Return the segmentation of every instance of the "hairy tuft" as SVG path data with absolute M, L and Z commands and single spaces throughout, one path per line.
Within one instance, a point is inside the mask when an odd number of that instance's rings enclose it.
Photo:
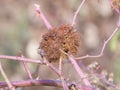
M 77 54 L 78 49 L 77 51 L 77 49 L 79 46 L 80 39 L 78 34 L 77 34 L 72 26 L 68 25 L 61 25 L 60 27 L 56 28 L 54 28 L 50 30 L 45 34 L 43 35 L 42 40 L 40 43 L 39 49 L 42 50 L 43 53 L 44 51 L 43 56 L 50 62 L 54 62 L 59 61 L 59 59 L 61 56 L 66 57 L 66 55 L 62 55 L 64 54 L 60 51 L 60 49 L 67 53 L 70 53 L 74 55 Z

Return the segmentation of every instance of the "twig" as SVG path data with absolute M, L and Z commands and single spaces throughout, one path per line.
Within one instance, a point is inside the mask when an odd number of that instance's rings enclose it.
M 62 74 L 62 57 L 60 57 L 59 64 L 59 69 L 60 77 L 62 82 L 63 88 L 65 90 L 69 90 L 66 82 Z
M 71 62 L 73 66 L 76 70 L 81 78 L 82 78 L 85 85 L 87 86 L 91 86 L 90 82 L 87 80 L 86 76 L 82 71 L 78 64 L 72 55 L 68 55 L 68 57 Z
M 31 80 L 33 79 L 32 76 L 32 75 L 28 67 L 26 62 L 24 61 L 22 61 L 26 72 L 27 72 L 28 75 Z M 24 57 L 23 54 L 22 57 Z
M 81 4 L 79 6 L 73 17 L 72 23 L 71 26 L 74 26 L 75 22 L 76 19 L 79 12 L 85 1 L 86 0 L 83 0 Z
M 61 68 L 62 68 L 60 65 L 59 70 L 55 68 L 52 64 L 47 61 L 46 58 L 42 57 L 44 58 L 44 63 L 56 73 L 61 79 L 64 90 L 69 90 L 68 87 L 68 85 L 67 85 L 61 72 Z
M 5 59 L 18 61 L 22 61 L 32 63 L 41 64 L 45 64 L 39 60 L 35 59 L 31 59 L 22 57 L 14 56 L 2 55 L 0 55 L 0 59 Z
M 27 72 L 28 75 L 31 80 L 33 79 L 28 67 L 26 62 L 22 61 L 26 72 Z
M 20 81 L 11 81 L 10 83 L 15 87 L 23 87 L 36 86 L 48 86 L 61 87 L 62 89 L 62 86 L 61 81 L 53 80 L 24 80 Z M 0 82 L 0 88 L 7 87 L 7 83 L 5 82 Z
M 97 55 L 87 55 L 80 57 L 74 58 L 77 60 L 88 58 L 94 58 L 101 57 L 102 56 L 105 49 L 105 48 L 109 42 L 119 29 L 120 25 L 120 18 L 117 25 L 117 26 L 110 36 L 109 36 L 107 40 L 105 40 L 101 50 L 99 54 Z
M 60 57 L 59 62 L 59 73 L 62 74 L 62 57 Z
M 52 27 L 45 17 L 41 10 L 39 5 L 38 4 L 34 4 L 35 8 L 35 10 L 41 18 L 48 29 L 51 29 Z
M 6 83 L 10 90 L 15 90 L 15 89 L 10 82 L 5 73 L 2 67 L 1 62 L 0 64 L 0 71 L 2 75 L 6 82 Z
M 60 75 L 59 70 L 55 68 L 52 64 L 47 61 L 46 58 L 43 57 L 44 61 L 44 64 L 51 68 L 59 77 Z

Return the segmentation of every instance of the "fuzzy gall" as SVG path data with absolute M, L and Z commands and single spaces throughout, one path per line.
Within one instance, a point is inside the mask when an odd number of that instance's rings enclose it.
M 43 35 L 42 40 L 40 43 L 39 50 L 40 48 L 40 52 L 39 53 L 40 55 L 42 50 L 42 56 L 43 56 L 50 62 L 54 62 L 59 61 L 60 57 L 62 56 L 64 58 L 68 57 L 60 51 L 60 49 L 64 51 L 66 53 L 70 53 L 74 55 L 77 54 L 77 50 L 79 46 L 80 38 L 78 34 L 77 34 L 72 26 L 68 25 L 61 25 L 60 27 L 56 28 L 54 28 L 50 30 L 45 34 Z

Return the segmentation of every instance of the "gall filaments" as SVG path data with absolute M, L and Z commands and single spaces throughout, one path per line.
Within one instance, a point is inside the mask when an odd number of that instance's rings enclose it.
M 61 25 L 60 27 L 56 28 L 54 28 L 50 30 L 45 34 L 43 35 L 42 40 L 40 43 L 39 49 L 42 50 L 42 56 L 43 56 L 50 62 L 54 62 L 59 61 L 60 57 L 62 56 L 64 58 L 68 57 L 60 51 L 60 49 L 64 51 L 65 53 L 69 53 L 74 55 L 77 54 L 78 49 L 77 51 L 77 49 L 79 46 L 80 39 L 78 34 L 77 34 L 72 26 L 68 25 Z M 41 54 L 41 52 L 38 53 Z

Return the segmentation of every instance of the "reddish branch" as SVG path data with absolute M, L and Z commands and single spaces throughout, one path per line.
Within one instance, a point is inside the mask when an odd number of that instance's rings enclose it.
M 39 60 L 35 59 L 31 59 L 22 57 L 14 56 L 2 55 L 0 55 L 0 59 L 5 59 L 18 61 L 22 61 L 30 63 L 43 64 L 45 64 Z
M 117 26 L 110 36 L 109 36 L 107 40 L 105 40 L 101 50 L 99 54 L 97 55 L 88 55 L 88 54 L 84 56 L 75 58 L 76 59 L 80 60 L 81 59 L 90 58 L 94 58 L 101 57 L 102 56 L 104 51 L 106 47 L 109 42 L 119 29 L 120 25 L 120 20 L 119 18 L 117 25 Z
M 11 81 L 10 83 L 15 87 L 23 87 L 36 86 L 48 86 L 61 87 L 62 89 L 62 85 L 61 81 L 49 80 L 27 80 L 23 81 Z M 8 84 L 5 82 L 0 82 L 0 88 L 7 87 L 8 87 Z
M 49 22 L 48 22 L 46 18 L 42 12 L 39 5 L 38 4 L 34 4 L 35 8 L 35 10 L 41 18 L 48 29 L 51 29 L 52 27 Z
M 31 80 L 33 79 L 32 76 L 32 75 L 26 62 L 24 61 L 22 61 L 24 66 L 24 68 L 26 72 Z M 21 57 L 24 57 L 22 54 Z
M 81 4 L 79 6 L 73 17 L 72 23 L 71 25 L 72 27 L 75 23 L 75 21 L 79 12 L 85 1 L 86 0 L 83 0 Z
M 62 66 L 62 63 L 63 59 L 64 58 L 60 57 L 59 64 L 59 73 L 62 75 L 60 77 L 62 82 L 63 88 L 65 90 L 69 90 L 67 85 L 67 81 L 66 83 L 64 76 L 63 78 Z
M 33 79 L 32 76 L 32 75 L 26 62 L 23 61 L 23 64 L 26 72 L 31 80 Z
M 15 90 L 14 85 L 13 87 L 9 80 L 2 67 L 1 62 L 0 64 L 0 71 L 3 77 L 6 82 L 6 83 L 10 90 Z
M 51 69 L 60 77 L 62 82 L 61 82 L 63 86 L 64 90 L 68 90 L 68 86 L 66 81 L 65 80 L 64 76 L 62 75 L 61 71 L 60 71 L 56 68 L 50 63 L 45 59 L 47 58 L 43 58 L 46 65 Z M 62 63 L 62 62 L 61 61 L 61 63 Z
M 73 66 L 76 70 L 80 77 L 83 81 L 83 83 L 87 86 L 91 86 L 90 82 L 89 81 L 86 77 L 86 76 L 83 72 L 78 64 L 72 55 L 69 55 L 68 57 L 71 62 Z

